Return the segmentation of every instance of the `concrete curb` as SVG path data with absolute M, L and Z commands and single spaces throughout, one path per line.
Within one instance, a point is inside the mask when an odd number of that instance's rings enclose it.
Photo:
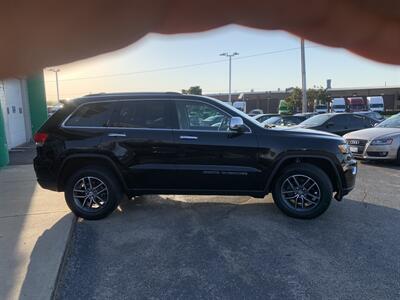
M 54 283 L 53 288 L 50 299 L 56 299 L 57 291 L 59 287 L 60 278 L 61 278 L 66 262 L 69 252 L 70 254 L 71 244 L 72 238 L 74 233 L 78 217 L 74 216 L 73 217 L 69 232 L 68 231 L 68 236 L 63 254 L 61 260 L 59 268 Z

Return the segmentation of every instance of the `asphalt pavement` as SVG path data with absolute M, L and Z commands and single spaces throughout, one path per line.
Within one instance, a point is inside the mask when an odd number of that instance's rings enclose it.
M 356 189 L 341 202 L 333 201 L 331 206 L 325 214 L 315 220 L 297 220 L 285 216 L 273 205 L 270 195 L 262 200 L 245 197 L 169 196 L 147 196 L 123 203 L 119 210 L 106 219 L 99 221 L 78 221 L 56 292 L 56 299 L 217 299 L 400 299 L 400 169 L 387 164 L 361 164 Z

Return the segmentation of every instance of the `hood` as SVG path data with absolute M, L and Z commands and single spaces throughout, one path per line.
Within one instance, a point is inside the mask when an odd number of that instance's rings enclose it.
M 297 125 L 298 126 L 288 127 L 277 127 L 271 128 L 273 130 L 277 130 L 289 132 L 294 133 L 311 135 L 318 136 L 332 137 L 341 138 L 341 137 L 335 134 L 330 133 L 322 131 L 310 129 L 305 128 Z
M 385 128 L 373 127 L 375 128 L 370 128 L 352 132 L 345 135 L 344 138 L 347 139 L 357 139 L 370 140 L 381 137 L 394 134 L 400 134 L 400 128 Z

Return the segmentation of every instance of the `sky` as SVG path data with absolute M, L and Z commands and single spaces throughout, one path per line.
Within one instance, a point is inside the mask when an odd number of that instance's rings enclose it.
M 268 31 L 251 29 L 234 25 L 230 25 L 219 29 L 196 34 L 165 35 L 150 34 L 131 46 L 115 52 L 68 64 L 54 67 L 59 68 L 59 90 L 61 99 L 72 99 L 89 93 L 108 92 L 179 91 L 198 85 L 203 89 L 203 93 L 226 93 L 228 89 L 228 60 L 218 54 L 225 52 L 236 52 L 240 54 L 232 60 L 232 92 L 279 90 L 301 85 L 300 44 L 299 38 L 282 31 Z M 332 79 L 332 87 L 400 86 L 400 66 L 385 65 L 362 58 L 342 49 L 325 47 L 306 41 L 307 87 L 326 87 L 326 79 Z M 44 69 L 47 98 L 48 102 L 56 100 L 56 91 L 55 74 Z

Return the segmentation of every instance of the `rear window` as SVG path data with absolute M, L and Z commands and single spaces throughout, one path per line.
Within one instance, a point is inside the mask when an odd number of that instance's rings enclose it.
M 109 124 L 110 118 L 114 107 L 113 103 L 106 102 L 104 103 L 96 103 L 86 104 L 82 106 L 69 118 L 65 124 L 66 126 L 81 127 L 107 127 Z

